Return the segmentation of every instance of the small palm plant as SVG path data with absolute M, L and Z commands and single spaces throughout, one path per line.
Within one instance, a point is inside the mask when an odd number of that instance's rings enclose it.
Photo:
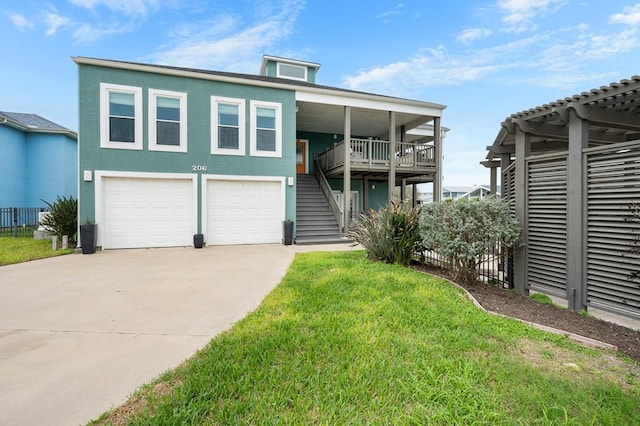
M 77 221 L 78 207 L 77 199 L 75 199 L 71 196 L 68 198 L 64 196 L 58 196 L 56 201 L 52 204 L 44 200 L 42 200 L 50 209 L 49 214 L 44 216 L 40 224 L 50 230 L 56 235 L 60 237 L 67 235 L 69 239 L 69 246 L 75 247 L 77 239 L 76 239 L 78 223 Z
M 369 258 L 376 260 L 404 265 L 408 265 L 413 259 L 424 251 L 418 225 L 420 213 L 419 208 L 413 208 L 405 202 L 390 202 L 387 207 L 381 209 L 377 212 L 371 209 L 368 214 L 362 214 L 354 229 L 348 235 L 365 248 Z

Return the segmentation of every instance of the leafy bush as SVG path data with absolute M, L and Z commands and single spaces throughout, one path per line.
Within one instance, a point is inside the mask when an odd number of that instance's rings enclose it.
M 61 237 L 66 234 L 69 238 L 69 246 L 76 246 L 76 238 L 78 222 L 77 223 L 78 205 L 77 200 L 72 197 L 58 196 L 56 201 L 52 204 L 44 200 L 41 200 L 46 203 L 50 210 L 50 213 L 44 217 L 40 224 L 45 227 L 52 230 L 53 234 Z
M 378 211 L 370 210 L 368 215 L 361 215 L 354 230 L 350 231 L 349 236 L 364 247 L 370 259 L 383 261 L 387 263 L 395 263 L 407 266 L 416 255 L 422 253 L 423 249 L 418 224 L 420 212 L 419 208 L 413 208 L 403 202 L 398 203 L 390 202 L 388 206 Z
M 485 198 L 478 200 L 460 200 L 453 202 L 446 202 L 434 203 L 423 206 L 420 221 L 420 230 L 423 241 L 426 247 L 441 256 L 445 266 L 452 274 L 454 279 L 466 282 L 475 280 L 477 276 L 477 267 L 482 262 L 484 255 L 494 248 L 496 244 L 501 244 L 504 249 L 513 248 L 519 240 L 520 231 L 517 221 L 510 217 L 507 205 L 494 198 Z

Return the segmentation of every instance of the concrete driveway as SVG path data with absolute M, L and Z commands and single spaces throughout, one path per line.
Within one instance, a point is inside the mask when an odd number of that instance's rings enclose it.
M 266 294 L 278 284 L 292 260 L 296 251 L 320 249 L 351 249 L 346 245 L 307 247 L 274 245 L 210 247 L 198 250 L 191 248 L 106 251 L 90 255 L 72 255 L 0 267 L 0 425 L 67 425 L 84 424 L 110 408 L 123 402 L 135 389 L 189 357 L 216 335 L 257 307 Z

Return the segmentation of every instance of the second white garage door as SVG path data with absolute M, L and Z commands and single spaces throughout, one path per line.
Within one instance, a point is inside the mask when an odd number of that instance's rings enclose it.
M 280 243 L 283 237 L 283 222 L 284 218 L 282 192 L 283 185 L 281 181 L 247 181 L 225 180 L 207 180 L 207 229 L 206 241 L 208 245 Z
M 102 246 L 107 249 L 118 248 L 133 248 L 187 246 L 191 245 L 194 232 L 194 181 L 190 179 L 166 179 L 115 177 L 105 177 L 103 181 L 103 196 L 104 214 L 102 234 Z

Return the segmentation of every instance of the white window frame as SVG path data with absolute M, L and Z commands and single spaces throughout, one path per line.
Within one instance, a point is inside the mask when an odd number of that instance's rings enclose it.
M 245 111 L 245 100 L 243 99 L 223 97 L 215 96 L 211 96 L 211 154 L 227 155 L 244 156 L 246 152 L 246 134 Z M 238 106 L 238 149 L 220 148 L 218 146 L 218 103 L 227 104 L 233 104 Z
M 148 117 L 149 151 L 182 152 L 187 152 L 187 93 L 155 89 L 148 89 L 149 100 Z M 172 145 L 157 144 L 157 129 L 156 125 L 157 119 L 157 97 L 162 97 L 178 99 L 180 104 L 180 144 L 176 146 Z
M 143 150 L 143 103 L 142 88 L 140 87 L 106 83 L 100 83 L 100 148 L 139 150 Z M 114 92 L 125 93 L 134 95 L 134 142 L 124 142 L 110 141 L 109 96 L 109 92 Z
M 253 156 L 282 158 L 282 105 L 279 103 L 251 100 L 250 103 L 250 155 Z M 257 149 L 257 108 L 261 107 L 275 109 L 275 151 L 263 151 Z
M 286 63 L 282 63 L 278 62 L 277 65 L 277 77 L 300 81 L 307 81 L 308 77 L 308 68 L 304 66 L 297 65 Z M 296 69 L 302 69 L 304 72 L 304 77 L 300 78 L 285 74 L 282 74 L 281 70 L 281 66 L 290 67 Z

